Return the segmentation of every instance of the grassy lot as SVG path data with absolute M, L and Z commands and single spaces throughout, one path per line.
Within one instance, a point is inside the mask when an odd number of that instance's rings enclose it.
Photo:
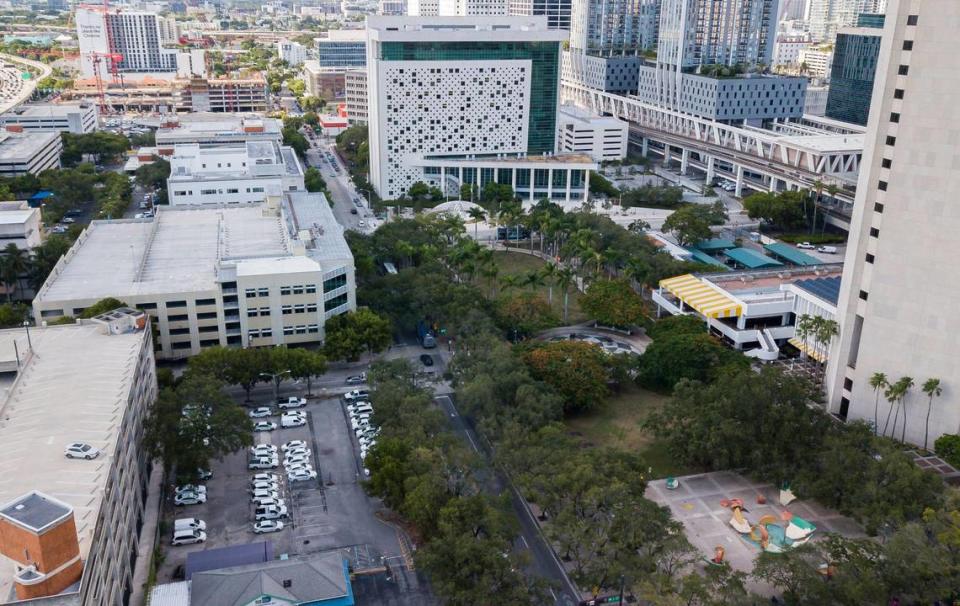
M 666 450 L 665 444 L 656 440 L 652 434 L 641 428 L 649 414 L 663 406 L 668 397 L 630 385 L 592 413 L 568 419 L 567 424 L 571 431 L 581 437 L 585 447 L 607 447 L 627 450 L 641 454 L 652 469 L 652 478 L 658 478 L 694 473 L 698 470 L 688 469 L 676 463 Z
M 510 275 L 517 275 L 522 276 L 530 272 L 542 270 L 546 262 L 537 257 L 523 253 L 500 251 L 495 251 L 493 261 L 499 269 L 499 278 Z M 581 312 L 579 305 L 579 293 L 571 285 L 569 297 L 568 324 L 575 324 L 589 319 Z M 553 290 L 553 309 L 557 317 L 562 319 L 563 313 L 563 295 L 560 288 L 554 285 Z M 548 301 L 548 284 L 534 289 L 525 287 L 519 290 L 528 291 L 536 290 L 544 299 Z M 483 278 L 477 278 L 477 285 L 485 292 L 490 293 L 489 281 Z

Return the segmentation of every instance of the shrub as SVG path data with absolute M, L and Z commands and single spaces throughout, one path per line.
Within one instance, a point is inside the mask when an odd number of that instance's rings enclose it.
M 960 469 L 960 435 L 950 434 L 945 434 L 936 440 L 934 446 L 935 453 L 951 465 Z

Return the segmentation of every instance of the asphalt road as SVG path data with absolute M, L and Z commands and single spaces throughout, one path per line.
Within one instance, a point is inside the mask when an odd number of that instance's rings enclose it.
M 579 603 L 578 593 L 567 577 L 553 552 L 543 539 L 536 522 L 531 513 L 517 492 L 499 470 L 494 469 L 488 454 L 481 446 L 480 439 L 457 410 L 452 395 L 440 395 L 435 398 L 438 404 L 445 412 L 452 428 L 478 453 L 484 457 L 493 473 L 485 475 L 486 491 L 497 496 L 509 491 L 512 505 L 520 525 L 520 533 L 515 542 L 515 549 L 525 552 L 529 555 L 529 573 L 547 580 L 551 586 L 549 592 L 553 599 L 551 603 L 562 606 L 572 606 Z
M 307 161 L 308 165 L 319 169 L 326 183 L 334 204 L 332 208 L 337 221 L 347 229 L 368 233 L 376 227 L 377 221 L 374 216 L 366 201 L 367 197 L 366 192 L 358 192 L 354 187 L 351 181 L 346 167 L 342 165 L 334 152 L 333 140 L 318 136 L 310 140 L 312 148 L 307 152 Z M 352 200 L 360 199 L 362 206 L 358 207 Z M 357 214 L 352 214 L 351 209 L 357 209 Z M 330 152 L 331 156 L 327 156 L 326 152 Z M 362 220 L 364 225 L 359 225 Z M 332 155 L 333 161 L 329 159 Z M 335 170 L 334 165 L 339 171 Z

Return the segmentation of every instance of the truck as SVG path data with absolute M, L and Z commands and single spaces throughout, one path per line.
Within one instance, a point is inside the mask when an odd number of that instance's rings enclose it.
M 427 348 L 433 348 L 437 345 L 435 336 L 429 324 L 422 320 L 417 324 L 418 339 L 422 347 Z

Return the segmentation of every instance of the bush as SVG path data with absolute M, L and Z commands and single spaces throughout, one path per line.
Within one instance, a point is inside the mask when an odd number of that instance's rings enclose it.
M 936 440 L 934 446 L 935 453 L 951 465 L 960 469 L 960 435 L 950 434 L 945 434 Z

